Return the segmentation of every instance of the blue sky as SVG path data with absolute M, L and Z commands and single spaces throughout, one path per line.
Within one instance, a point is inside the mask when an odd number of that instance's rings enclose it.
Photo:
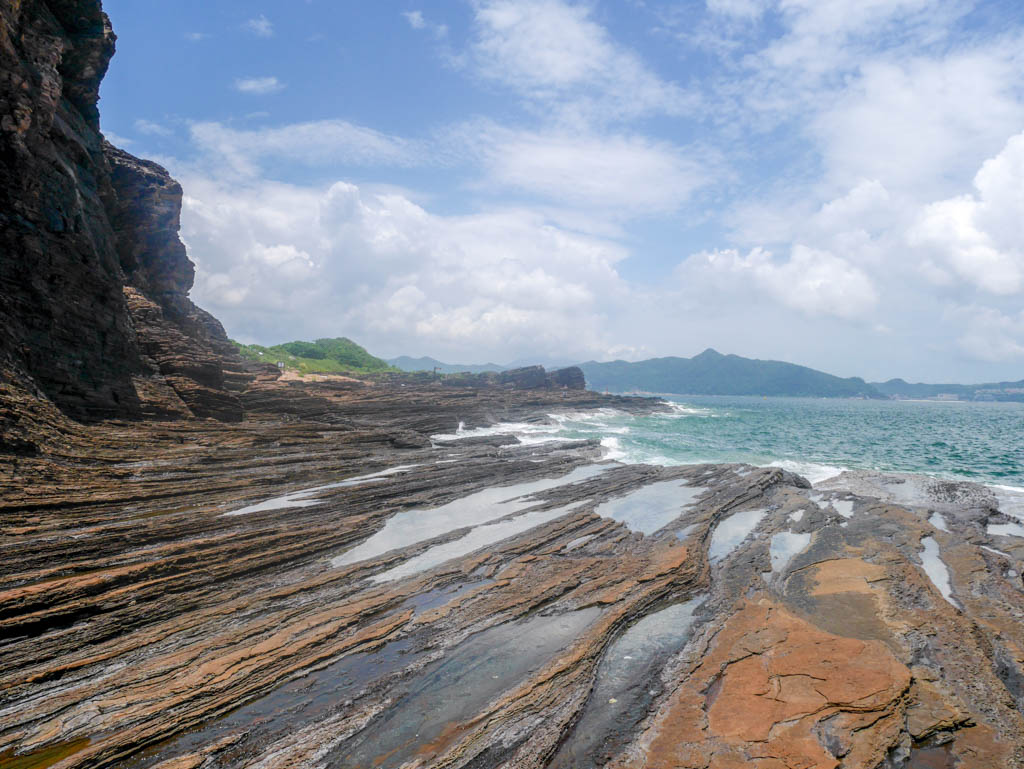
M 473 0 L 445 2 L 230 2 L 226 0 L 106 0 L 119 47 L 101 91 L 102 128 L 115 144 L 165 164 L 185 187 L 181 233 L 198 268 L 193 298 L 220 318 L 233 337 L 251 343 L 347 334 L 380 355 L 424 354 L 455 362 L 639 358 L 694 354 L 709 346 L 747 356 L 790 360 L 844 375 L 938 381 L 1024 378 L 1024 31 L 1024 10 L 1019 3 L 936 0 L 593 0 Z

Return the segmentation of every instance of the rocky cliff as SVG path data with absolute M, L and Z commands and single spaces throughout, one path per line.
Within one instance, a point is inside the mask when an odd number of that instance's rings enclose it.
M 43 395 L 69 417 L 79 420 L 125 417 L 207 416 L 229 421 L 242 418 L 241 405 L 225 383 L 224 360 L 233 354 L 221 325 L 187 299 L 195 271 L 177 234 L 182 190 L 159 165 L 133 157 L 105 142 L 99 129 L 98 88 L 114 50 L 115 36 L 98 0 L 33 0 L 0 4 L 0 316 L 3 320 L 0 365 L 5 433 L 33 433 L 30 417 L 9 404 L 26 394 Z

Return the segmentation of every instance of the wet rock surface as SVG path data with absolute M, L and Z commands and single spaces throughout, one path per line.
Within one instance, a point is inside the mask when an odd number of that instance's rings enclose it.
M 982 487 L 946 485 L 938 495 L 926 478 L 879 476 L 838 479 L 816 489 L 783 469 L 704 465 L 668 468 L 604 462 L 599 445 L 577 441 L 530 445 L 450 439 L 436 446 L 423 431 L 489 423 L 492 414 L 544 420 L 535 391 L 429 389 L 264 382 L 253 387 L 318 398 L 321 419 L 264 413 L 232 425 L 193 420 L 76 427 L 62 454 L 20 458 L 4 468 L 0 594 L 0 767 L 329 767 L 496 766 L 809 767 L 1020 766 L 1024 757 L 1021 554 L 1024 540 L 987 530 L 1006 516 Z M 925 566 L 926 538 L 947 570 L 950 599 Z M 619 403 L 641 411 L 658 405 L 638 399 Z M 548 393 L 550 411 L 562 406 L 562 394 Z M 899 503 L 883 493 L 887 484 L 900 488 Z M 948 531 L 930 522 L 941 510 Z M 579 391 L 581 405 L 602 397 Z
M 220 323 L 188 301 L 193 269 L 177 236 L 181 189 L 160 167 L 106 145 L 98 131 L 97 94 L 115 39 L 98 0 L 23 0 L 0 5 L 0 251 L 0 297 L 0 754 L 0 769 L 370 767 L 658 767 L 798 769 L 1024 766 L 1024 499 L 1010 491 L 910 476 L 851 472 L 817 487 L 781 469 L 723 465 L 668 468 L 610 463 L 592 440 L 523 444 L 512 435 L 460 440 L 458 428 L 546 421 L 553 412 L 603 408 L 648 414 L 658 402 L 586 392 L 578 368 L 549 373 L 539 368 L 437 381 L 429 374 L 284 382 L 275 367 L 245 365 L 234 356 Z

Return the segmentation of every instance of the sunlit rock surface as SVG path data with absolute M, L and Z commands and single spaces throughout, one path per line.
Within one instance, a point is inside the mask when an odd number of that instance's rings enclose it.
M 856 474 L 815 487 L 780 469 L 739 466 L 631 467 L 603 460 L 600 447 L 588 442 L 501 445 L 392 443 L 404 404 L 368 386 L 359 394 L 325 399 L 335 417 L 324 421 L 262 418 L 233 425 L 151 423 L 145 430 L 105 428 L 89 459 L 70 457 L 61 471 L 28 461 L 5 485 L 0 593 L 0 767 L 412 767 L 553 766 L 676 767 L 1018 767 L 1024 757 L 1022 539 L 999 528 L 1012 522 L 985 488 L 908 477 Z M 488 410 L 521 393 L 474 391 L 480 411 Z M 535 406 L 504 403 L 520 420 Z
M 98 131 L 97 92 L 115 39 L 97 0 L 19 0 L 0 3 L 0 315 L 0 747 L 0 769 L 461 767 L 662 767 L 786 769 L 1018 769 L 1024 765 L 1024 497 L 1008 490 L 909 476 L 849 472 L 817 487 L 780 469 L 743 466 L 652 467 L 608 462 L 596 441 L 526 443 L 493 430 L 463 439 L 457 429 L 543 422 L 562 411 L 616 409 L 647 414 L 658 402 L 586 393 L 579 369 L 550 373 L 538 368 L 435 382 L 430 375 L 312 382 L 282 381 L 275 367 L 240 367 L 217 320 L 190 304 L 191 266 L 176 233 L 181 190 L 161 168 L 105 145 Z

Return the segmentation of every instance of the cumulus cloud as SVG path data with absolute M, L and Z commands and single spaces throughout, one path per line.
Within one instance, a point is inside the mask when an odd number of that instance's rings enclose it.
M 242 93 L 262 95 L 277 93 L 285 88 L 285 84 L 279 81 L 277 77 L 272 76 L 264 77 L 240 78 L 235 80 L 235 89 Z
M 677 273 L 683 281 L 692 283 L 699 287 L 714 283 L 722 293 L 740 293 L 751 288 L 785 306 L 810 316 L 830 315 L 846 319 L 855 319 L 865 316 L 878 302 L 878 293 L 868 275 L 839 256 L 797 244 L 793 248 L 787 260 L 776 260 L 770 252 L 756 247 L 744 256 L 734 249 L 699 253 L 690 257 L 681 264 Z
M 261 14 L 257 17 L 248 19 L 242 27 L 257 37 L 266 38 L 271 38 L 274 34 L 273 24 L 265 15 Z
M 947 282 L 937 264 L 945 266 L 960 278 L 991 294 L 1015 294 L 1024 290 L 1024 133 L 1012 137 L 1000 153 L 983 164 L 974 179 L 975 192 L 936 202 L 926 206 L 908 235 L 910 244 L 924 248 L 929 258 L 925 262 L 925 270 L 936 282 Z
M 860 74 L 832 105 L 822 111 L 812 122 L 812 132 L 818 139 L 831 180 L 844 185 L 866 176 L 890 187 L 922 195 L 960 185 L 969 178 L 983 158 L 991 156 L 1024 121 L 1024 106 L 1017 92 L 1020 63 L 1010 49 L 995 46 L 987 50 L 966 52 L 939 58 L 917 58 L 896 62 L 865 62 Z
M 430 350 L 458 354 L 470 345 L 482 355 L 509 357 L 519 354 L 602 355 L 608 345 L 603 315 L 626 290 L 613 265 L 626 255 L 622 248 L 611 242 L 563 230 L 528 211 L 507 211 L 461 216 L 438 216 L 397 194 L 374 194 L 342 181 L 322 190 L 262 181 L 233 187 L 198 176 L 183 178 L 188 192 L 182 216 L 182 233 L 199 268 L 193 293 L 197 301 L 217 313 L 234 334 L 260 339 L 348 334 L 380 351 Z
M 750 19 L 760 17 L 771 5 L 770 0 L 707 0 L 706 5 L 710 12 L 729 16 Z

